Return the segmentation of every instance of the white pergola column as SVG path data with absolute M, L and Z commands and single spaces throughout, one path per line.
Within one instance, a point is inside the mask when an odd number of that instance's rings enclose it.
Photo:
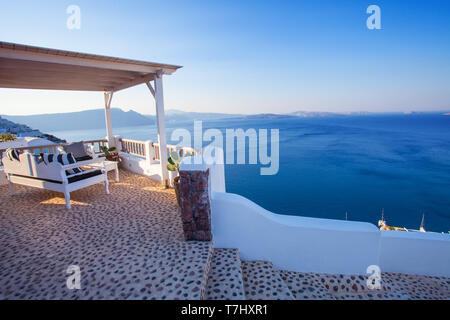
M 114 146 L 115 146 L 115 143 L 112 129 L 111 112 L 111 103 L 113 95 L 112 91 L 108 92 L 104 92 L 105 106 L 105 113 L 106 131 L 108 143 L 109 147 Z
M 154 81 L 155 87 L 153 89 L 150 83 L 147 83 L 148 88 L 154 96 L 156 104 L 156 118 L 158 134 L 158 138 L 160 153 L 160 161 L 161 171 L 162 183 L 167 186 L 169 185 L 168 180 L 168 173 L 167 169 L 168 159 L 165 121 L 164 106 L 163 85 L 162 81 L 163 71 L 161 70 L 156 73 Z

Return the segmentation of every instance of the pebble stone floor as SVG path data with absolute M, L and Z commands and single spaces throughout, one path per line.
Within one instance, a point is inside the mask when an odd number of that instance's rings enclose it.
M 450 278 L 382 273 L 382 290 L 367 290 L 365 276 L 329 275 L 278 270 L 268 261 L 241 261 L 239 250 L 214 248 L 212 242 L 184 241 L 181 221 L 173 190 L 165 189 L 151 179 L 121 170 L 119 184 L 110 177 L 110 195 L 105 195 L 103 185 L 99 184 L 72 193 L 72 210 L 66 209 L 62 194 L 34 188 L 16 186 L 16 194 L 11 197 L 7 186 L 0 185 L 0 299 L 228 299 L 233 300 L 250 299 L 328 299 L 450 299 Z M 81 273 L 81 290 L 69 290 L 66 285 L 67 269 L 71 265 L 79 265 Z
M 298 300 L 306 299 L 347 300 L 446 300 L 450 299 L 450 278 L 389 273 L 385 272 L 381 274 L 381 288 L 378 290 L 369 290 L 366 284 L 368 279 L 368 276 L 346 275 L 336 275 L 309 273 L 304 273 L 288 271 L 280 271 L 281 276 L 287 285 L 292 294 Z
M 71 193 L 72 210 L 66 209 L 62 193 L 16 185 L 16 194 L 11 197 L 7 185 L 0 185 L 0 299 L 202 299 L 207 278 L 211 252 L 213 247 L 211 242 L 184 242 L 181 222 L 173 190 L 165 189 L 151 179 L 121 170 L 118 184 L 109 176 L 111 195 L 105 195 L 102 183 Z M 81 290 L 68 290 L 66 283 L 68 277 L 67 268 L 71 265 L 79 265 L 81 273 Z
M 232 248 L 215 248 L 213 252 L 206 290 L 205 299 L 210 300 L 225 300 L 229 299 L 236 300 L 245 300 L 246 298 L 244 287 L 240 255 L 238 249 Z

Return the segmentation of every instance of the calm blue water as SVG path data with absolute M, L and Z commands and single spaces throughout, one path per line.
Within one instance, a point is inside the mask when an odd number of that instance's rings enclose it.
M 325 118 L 303 118 L 272 120 L 229 120 L 204 122 L 202 127 L 223 129 L 228 128 L 275 128 L 280 130 L 280 169 L 276 176 L 260 176 L 260 165 L 226 165 L 227 191 L 243 195 L 269 210 L 280 214 L 299 215 L 325 218 L 344 219 L 347 210 L 349 220 L 366 221 L 376 224 L 383 207 L 388 224 L 418 229 L 423 212 L 425 215 L 425 228 L 430 231 L 446 232 L 450 231 L 450 116 L 436 115 L 382 115 L 376 116 L 356 116 Z M 131 139 L 145 140 L 149 139 L 156 140 L 156 127 L 115 128 L 115 133 Z M 104 129 L 79 131 L 51 132 L 57 136 L 72 141 L 105 137 Z M 183 127 L 192 130 L 193 123 L 168 124 L 168 137 L 175 128 Z

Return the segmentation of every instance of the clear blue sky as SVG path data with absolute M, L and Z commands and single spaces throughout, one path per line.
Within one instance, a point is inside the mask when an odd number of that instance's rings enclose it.
M 391 1 L 261 1 L 188 1 L 140 1 L 72 0 L 8 1 L 0 0 L 0 39 L 4 41 L 182 65 L 185 67 L 165 80 L 166 109 L 236 113 L 289 112 L 298 110 L 319 111 L 397 111 L 450 109 L 450 1 Z M 102 93 L 40 91 L 0 89 L 1 114 L 24 114 L 71 111 L 103 107 Z M 145 113 L 154 113 L 154 104 L 147 88 L 140 86 L 117 94 L 113 100 L 113 106 Z M 376 3 L 381 9 L 381 30 L 366 29 L 366 7 Z M 67 8 L 71 3 L 81 7 L 81 30 L 66 29 Z

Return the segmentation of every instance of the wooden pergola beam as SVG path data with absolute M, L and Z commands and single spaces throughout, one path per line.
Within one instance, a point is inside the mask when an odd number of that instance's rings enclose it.
M 153 73 L 161 69 L 166 69 L 167 75 L 175 72 L 180 66 L 126 59 L 74 52 L 29 46 L 0 42 L 0 58 L 27 60 L 38 62 L 45 62 L 76 66 L 93 67 L 115 70 L 121 70 L 139 72 Z
M 69 65 L 65 65 L 53 63 L 47 63 L 25 60 L 0 58 L 0 70 L 7 72 L 12 72 L 17 73 L 20 71 L 26 72 L 35 71 L 39 72 L 62 73 L 79 73 L 87 75 L 99 75 L 110 76 L 129 77 L 133 78 L 139 75 L 144 75 L 147 73 L 141 72 L 118 70 L 113 70 L 101 68 L 87 67 Z
M 96 85 L 93 84 L 79 85 L 75 88 L 67 83 L 63 83 L 58 85 L 50 84 L 45 84 L 33 85 L 33 89 L 40 90 L 53 90 L 76 91 L 90 91 L 94 92 L 111 91 L 114 87 L 107 86 L 103 86 L 98 84 Z M 3 83 L 1 88 L 18 89 L 29 89 L 30 85 L 26 83 L 13 83 L 9 84 L 7 83 Z
M 150 81 L 147 81 L 146 84 L 148 88 L 155 99 L 155 91 Z
M 149 81 L 154 79 L 155 78 L 155 74 L 146 74 L 148 75 L 138 77 L 132 80 L 124 82 L 124 83 L 113 88 L 115 92 L 131 87 L 144 83 L 146 83 Z

